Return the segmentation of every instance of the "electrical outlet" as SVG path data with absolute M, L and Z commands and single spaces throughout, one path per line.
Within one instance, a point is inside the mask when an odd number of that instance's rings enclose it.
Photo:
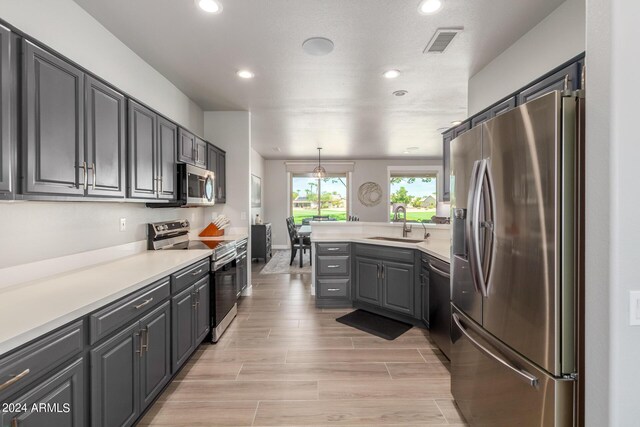
M 126 218 L 120 218 L 120 222 L 119 231 L 121 232 L 125 232 L 126 230 Z
M 640 291 L 630 291 L 630 326 L 640 326 Z

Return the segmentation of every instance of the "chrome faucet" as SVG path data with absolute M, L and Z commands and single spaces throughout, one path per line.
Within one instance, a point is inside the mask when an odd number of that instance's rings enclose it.
M 394 209 L 394 213 L 393 222 L 397 222 L 399 219 L 399 212 L 402 211 L 403 215 L 403 236 L 405 239 L 408 235 L 408 234 L 412 229 L 411 225 L 407 225 L 406 209 L 403 205 L 399 205 Z

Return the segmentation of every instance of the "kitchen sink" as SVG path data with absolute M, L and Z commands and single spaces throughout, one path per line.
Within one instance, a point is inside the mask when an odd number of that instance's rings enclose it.
M 407 243 L 419 243 L 424 241 L 422 240 L 415 239 L 399 238 L 389 237 L 375 236 L 377 237 L 373 237 L 367 238 L 373 240 L 389 241 Z

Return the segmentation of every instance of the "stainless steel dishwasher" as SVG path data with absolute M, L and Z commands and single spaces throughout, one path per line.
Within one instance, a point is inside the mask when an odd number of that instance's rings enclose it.
M 433 257 L 429 257 L 429 322 L 430 336 L 446 357 L 450 359 L 451 338 L 450 334 L 451 330 L 451 306 L 450 268 L 450 264 Z

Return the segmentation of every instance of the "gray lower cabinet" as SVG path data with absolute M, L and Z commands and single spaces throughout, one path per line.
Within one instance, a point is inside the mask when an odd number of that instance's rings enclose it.
M 415 314 L 414 303 L 415 288 L 414 285 L 414 266 L 410 264 L 383 261 L 381 266 L 382 268 L 381 274 L 382 278 L 382 307 L 411 316 Z
M 91 367 L 91 401 L 92 427 L 131 426 L 139 416 L 140 406 L 140 379 L 141 337 L 139 322 L 135 322 L 128 327 L 99 346 L 90 351 Z
M 87 425 L 85 407 L 85 372 L 84 359 L 80 357 L 19 393 L 19 395 L 3 401 L 3 408 L 0 412 L 0 425 L 4 427 L 12 426 L 35 427 L 63 426 L 74 427 L 81 427 Z M 37 409 L 42 405 L 46 405 L 47 410 L 33 410 L 35 404 Z
M 193 287 L 189 287 L 173 298 L 171 302 L 172 308 L 172 366 L 173 372 L 176 372 L 184 363 L 195 349 L 194 335 L 195 327 L 195 318 L 194 314 L 195 308 L 195 297 Z
M 23 107 L 24 115 L 23 192 L 33 194 L 84 195 L 88 179 L 85 158 L 84 135 L 84 72 L 27 41 L 23 41 Z
M 144 410 L 160 392 L 171 378 L 170 351 L 171 342 L 170 335 L 170 303 L 167 301 L 143 318 L 133 323 L 102 344 L 90 351 L 91 362 L 92 404 L 92 425 L 96 427 L 127 426 L 132 425 Z
M 172 298 L 171 303 L 172 325 L 172 371 L 176 372 L 186 361 L 197 347 L 204 339 L 210 331 L 210 298 L 209 279 L 208 274 Z
M 125 138 L 126 110 L 125 97 L 92 77 L 87 76 L 85 84 L 86 96 L 86 112 L 85 116 L 86 136 L 86 155 L 89 181 L 87 187 L 87 194 L 93 196 L 103 196 L 124 198 L 126 194 L 126 172 L 125 163 L 126 145 Z
M 140 324 L 142 333 L 142 344 L 143 354 L 141 358 L 140 377 L 140 396 L 141 408 L 146 408 L 160 392 L 169 381 L 171 377 L 171 339 L 170 304 L 168 301 L 160 307 L 140 320 Z
M 12 123 L 11 125 L 12 117 L 16 109 L 12 99 L 13 84 L 12 69 L 11 32 L 6 28 L 0 25 L 0 199 L 11 198 L 14 192 L 14 152 L 15 148 L 13 140 Z
M 381 264 L 378 260 L 361 257 L 356 257 L 355 266 L 355 288 L 356 292 L 355 296 L 356 300 L 366 302 L 375 305 L 381 305 L 381 293 L 380 272 Z
M 316 275 L 315 279 L 316 297 L 316 306 L 321 307 L 349 307 L 352 305 L 351 300 L 351 271 L 352 267 L 351 244 L 342 242 L 336 243 L 322 243 L 314 243 L 315 259 L 314 266 Z
M 420 275 L 419 277 L 421 290 L 420 292 L 421 298 L 421 318 L 424 325 L 428 327 L 430 326 L 429 321 L 429 271 L 426 265 L 427 262 L 425 256 L 422 259 L 422 265 Z

